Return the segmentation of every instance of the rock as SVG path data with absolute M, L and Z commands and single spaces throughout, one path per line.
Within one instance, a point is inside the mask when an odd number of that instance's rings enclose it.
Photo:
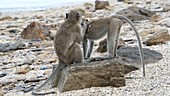
M 37 82 L 43 80 L 47 79 L 46 78 L 46 77 L 43 76 L 43 72 L 41 71 L 36 71 L 38 70 L 34 71 L 36 70 L 32 70 L 28 72 L 26 78 L 25 83 L 30 82 Z
M 84 15 L 86 11 L 84 9 L 80 8 L 76 9 L 74 10 L 76 10 L 82 14 L 83 15 Z
M 5 86 L 10 84 L 15 83 L 18 81 L 10 77 L 5 76 L 8 78 L 4 78 L 0 79 L 0 85 Z
M 152 0 L 146 0 L 146 4 L 151 4 L 152 2 Z
M 93 4 L 91 3 L 84 3 L 85 10 L 86 9 L 91 9 L 92 6 L 93 8 Z
M 57 87 L 61 93 L 66 91 L 82 89 L 86 88 L 95 87 L 101 87 L 110 86 L 117 87 L 121 87 L 127 85 L 125 84 L 124 71 L 124 67 L 125 63 L 120 59 L 115 58 L 111 60 L 99 61 L 93 62 L 85 64 L 86 63 L 73 64 L 66 67 L 62 70 L 61 76 L 58 83 Z
M 13 19 L 12 18 L 11 16 L 8 16 L 0 18 L 0 21 L 9 20 Z
M 10 28 L 9 33 L 17 33 L 19 31 L 16 29 L 11 29 Z
M 150 11 L 146 9 L 137 7 L 138 6 L 131 6 L 133 7 L 129 7 L 129 8 L 118 11 L 117 14 L 123 15 L 127 17 L 128 18 L 133 21 L 142 20 L 150 20 L 148 19 L 156 13 L 151 11 Z
M 44 70 L 49 69 L 49 67 L 43 66 L 42 67 L 41 65 L 40 70 Z
M 148 46 L 155 45 L 160 43 L 164 43 L 168 41 L 170 41 L 170 35 L 168 31 L 168 29 L 164 28 L 161 28 L 153 30 L 154 32 L 154 34 L 152 36 L 148 37 L 149 38 L 145 40 L 144 43 L 145 44 Z
M 150 17 L 149 21 L 154 22 L 158 22 L 161 18 L 161 16 L 159 15 L 154 14 L 154 15 Z
M 165 5 L 163 8 L 164 13 L 165 12 L 170 11 L 170 5 Z
M 4 93 L 2 89 L 2 85 L 0 85 L 0 96 L 4 96 Z
M 43 18 L 45 17 L 36 15 L 32 18 L 39 19 L 45 19 Z
M 15 74 L 24 74 L 30 71 L 31 69 L 31 67 L 27 65 L 24 65 L 20 67 L 16 67 L 15 72 Z
M 113 6 L 106 6 L 105 9 L 108 10 L 113 10 Z
M 119 2 L 124 2 L 126 0 L 116 0 Z
M 5 28 L 16 28 L 20 26 L 14 25 L 9 25 Z
M 167 22 L 166 25 L 168 27 L 170 27 L 170 22 Z
M 87 12 L 84 14 L 85 18 L 92 18 L 93 16 L 92 12 Z
M 49 28 L 45 25 L 40 24 L 42 23 L 35 22 L 31 22 L 33 23 L 29 23 L 31 24 L 29 25 L 25 28 L 21 34 L 21 37 L 25 39 L 36 39 L 41 38 L 39 39 L 45 40 L 47 36 L 49 36 L 50 32 L 50 28 Z
M 107 51 L 107 39 L 105 39 L 99 42 L 99 47 L 97 48 L 97 52 L 103 53 Z M 125 43 L 122 38 L 119 38 L 119 41 L 118 48 L 125 46 Z
M 140 60 L 139 51 L 137 47 L 122 47 L 117 51 L 119 57 L 120 55 L 120 58 L 115 58 L 110 60 L 98 61 L 88 63 L 84 64 L 86 63 L 73 64 L 66 67 L 62 70 L 60 79 L 59 80 L 54 82 L 58 84 L 59 85 L 56 85 L 60 92 L 63 92 L 72 90 L 76 90 L 85 88 L 96 87 L 100 87 L 109 86 L 118 87 L 125 86 L 125 81 L 124 74 L 126 74 L 130 72 L 138 69 L 142 67 Z M 153 50 L 148 49 L 144 48 L 143 50 L 144 54 L 144 63 L 154 63 L 163 58 L 162 54 L 159 53 Z
M 0 71 L 0 78 L 6 76 L 7 74 L 3 72 Z
M 150 36 L 152 36 L 154 34 L 161 32 L 168 32 L 168 29 L 166 27 L 162 27 L 158 26 L 156 27 L 151 29 L 147 29 L 139 33 L 140 36 L 144 39 L 150 38 Z M 162 25 L 162 24 L 161 23 L 161 25 Z
M 19 57 L 15 56 L 17 57 L 13 59 L 12 62 L 17 63 L 16 65 L 19 66 L 27 64 L 27 65 L 31 65 L 35 60 L 36 59 L 34 55 L 31 54 L 24 57 L 22 56 L 17 56 Z M 24 55 L 25 55 L 25 54 L 24 53 Z
M 159 2 L 162 8 L 163 8 L 163 12 L 165 12 L 170 11 L 170 1 L 165 1 L 163 2 Z
M 124 62 L 127 62 L 127 64 L 130 64 L 136 67 L 136 68 L 140 68 L 142 67 L 141 63 L 140 54 L 139 56 L 139 51 L 138 47 L 122 47 L 118 49 L 117 54 L 117 55 L 121 57 Z M 144 59 L 144 63 L 147 64 L 155 63 L 162 59 L 163 57 L 164 56 L 160 53 L 154 50 L 151 50 L 147 48 L 143 48 Z
M 142 38 L 143 39 L 147 39 L 147 38 L 155 33 L 155 30 L 159 30 L 160 27 L 158 28 L 146 29 L 139 33 L 139 34 Z
M 125 0 L 122 2 L 129 4 L 133 4 L 135 3 L 131 0 Z
M 12 50 L 21 49 L 19 48 L 24 48 L 25 46 L 25 44 L 19 40 L 20 41 L 13 42 L 15 43 L 9 42 L 11 43 L 0 43 L 0 52 L 4 52 Z
M 100 1 L 96 0 L 95 3 L 95 10 L 105 9 L 107 7 L 105 6 L 110 6 L 109 2 L 107 1 Z
M 170 27 L 170 18 L 166 18 L 161 20 L 160 19 L 159 23 L 161 26 L 165 26 Z

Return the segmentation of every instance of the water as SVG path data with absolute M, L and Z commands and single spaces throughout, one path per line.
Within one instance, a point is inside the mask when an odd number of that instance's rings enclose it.
M 75 5 L 81 3 L 90 1 L 90 2 L 95 0 L 1 0 L 0 5 L 0 12 L 9 12 L 24 11 L 37 10 L 41 10 L 49 8 L 58 7 L 66 6 Z

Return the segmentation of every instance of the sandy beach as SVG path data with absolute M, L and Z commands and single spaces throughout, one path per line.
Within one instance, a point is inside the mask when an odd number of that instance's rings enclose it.
M 121 10 L 129 7 L 135 5 L 139 7 L 145 8 L 149 10 L 157 10 L 162 8 L 162 4 L 169 4 L 162 0 L 154 0 L 156 1 L 148 0 L 129 0 L 134 3 L 127 3 L 114 1 L 109 0 L 110 5 L 109 9 L 105 9 L 93 11 L 94 10 L 94 2 L 92 1 L 88 3 L 93 4 L 90 9 L 86 9 L 86 7 L 83 3 L 70 6 L 66 6 L 58 8 L 53 7 L 53 8 L 32 11 L 18 12 L 0 12 L 0 18 L 7 17 L 12 17 L 6 20 L 0 20 L 0 44 L 3 43 L 14 42 L 20 40 L 26 44 L 26 48 L 22 49 L 5 52 L 0 52 L 0 92 L 0 96 L 32 96 L 31 92 L 25 93 L 19 90 L 20 86 L 24 85 L 41 84 L 51 73 L 52 69 L 52 65 L 57 65 L 58 59 L 54 51 L 53 44 L 53 40 L 48 39 L 44 40 L 33 41 L 26 39 L 22 39 L 20 35 L 24 29 L 29 24 L 34 21 L 50 26 L 54 26 L 50 30 L 54 35 L 65 18 L 65 13 L 72 9 L 80 9 L 85 11 L 84 17 L 89 19 L 89 20 L 103 17 L 107 17 Z M 115 88 L 110 86 L 106 87 L 96 87 L 88 88 L 60 93 L 57 91 L 57 94 L 50 94 L 45 96 L 170 96 L 170 45 L 170 41 L 168 41 L 163 43 L 150 46 L 146 46 L 145 44 L 142 44 L 143 48 L 147 48 L 151 50 L 154 50 L 162 54 L 163 58 L 159 61 L 155 63 L 150 63 L 146 65 L 146 77 L 142 77 L 142 67 L 138 70 L 129 73 L 124 77 L 140 77 L 138 78 L 130 79 L 126 79 L 126 86 L 124 87 Z M 134 22 L 134 24 L 137 29 L 139 33 L 149 30 L 157 28 L 165 28 L 170 33 L 170 11 L 162 12 L 164 11 L 160 11 L 156 13 L 161 17 L 157 22 L 152 22 L 148 20 L 138 21 Z M 121 29 L 121 33 L 120 37 L 124 40 L 132 39 L 135 42 L 131 43 L 127 42 L 125 46 L 136 46 L 137 44 L 134 32 L 133 31 L 128 24 L 124 24 Z M 96 47 L 98 47 L 98 40 L 94 49 L 93 56 L 103 56 L 107 53 L 96 53 Z M 29 79 L 40 77 L 39 82 L 30 82 L 26 84 L 23 82 Z M 22 66 L 27 66 L 24 70 L 23 74 L 18 74 L 17 71 Z M 34 49 L 42 49 L 44 50 L 34 52 L 29 50 L 33 50 Z M 145 37 L 140 36 L 143 43 L 145 41 Z M 7 74 L 3 76 L 1 76 L 2 74 Z M 28 69 L 28 71 L 24 71 Z M 52 90 L 58 90 L 54 89 Z

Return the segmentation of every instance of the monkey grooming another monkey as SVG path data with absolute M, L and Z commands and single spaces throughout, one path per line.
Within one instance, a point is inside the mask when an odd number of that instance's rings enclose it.
M 54 48 L 59 60 L 59 64 L 58 65 L 54 70 L 50 77 L 41 85 L 38 88 L 34 89 L 33 88 L 32 94 L 35 95 L 44 95 L 48 94 L 55 93 L 54 91 L 50 92 L 43 93 L 39 92 L 36 92 L 42 90 L 43 88 L 49 84 L 53 85 L 52 86 L 52 87 L 56 87 L 58 83 L 59 77 L 60 79 L 61 72 L 63 68 L 70 64 L 77 63 L 82 63 L 84 59 L 83 52 L 80 47 L 80 43 L 83 39 L 85 32 L 86 28 L 86 24 L 82 22 L 82 18 L 80 13 L 74 10 L 71 10 L 69 14 L 68 13 L 67 18 L 65 21 L 60 27 L 55 36 L 54 43 Z M 26 90 L 25 92 L 28 92 L 32 90 L 32 89 L 28 90 L 28 91 Z
M 144 58 L 143 53 L 142 46 L 139 35 L 136 28 L 134 26 L 132 22 L 126 17 L 122 15 L 115 14 L 115 15 L 109 17 L 93 20 L 89 22 L 86 22 L 88 26 L 84 36 L 83 43 L 83 50 L 85 59 L 90 58 L 92 51 L 94 43 L 94 40 L 97 40 L 101 38 L 107 34 L 107 48 L 108 56 L 104 57 L 99 57 L 103 59 L 110 59 L 114 57 L 117 57 L 116 51 L 117 51 L 119 37 L 120 29 L 123 23 L 122 20 L 130 24 L 134 31 L 136 35 L 139 46 L 139 50 L 142 66 L 143 64 L 143 76 L 145 76 L 145 71 Z

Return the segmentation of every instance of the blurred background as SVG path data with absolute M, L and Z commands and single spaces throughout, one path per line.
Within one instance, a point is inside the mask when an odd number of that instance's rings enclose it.
M 24 11 L 29 10 L 27 11 L 34 10 L 41 10 L 54 7 L 68 6 L 70 5 L 77 4 L 90 1 L 95 1 L 93 0 L 1 0 L 0 7 L 0 12 L 7 12 L 20 11 Z

